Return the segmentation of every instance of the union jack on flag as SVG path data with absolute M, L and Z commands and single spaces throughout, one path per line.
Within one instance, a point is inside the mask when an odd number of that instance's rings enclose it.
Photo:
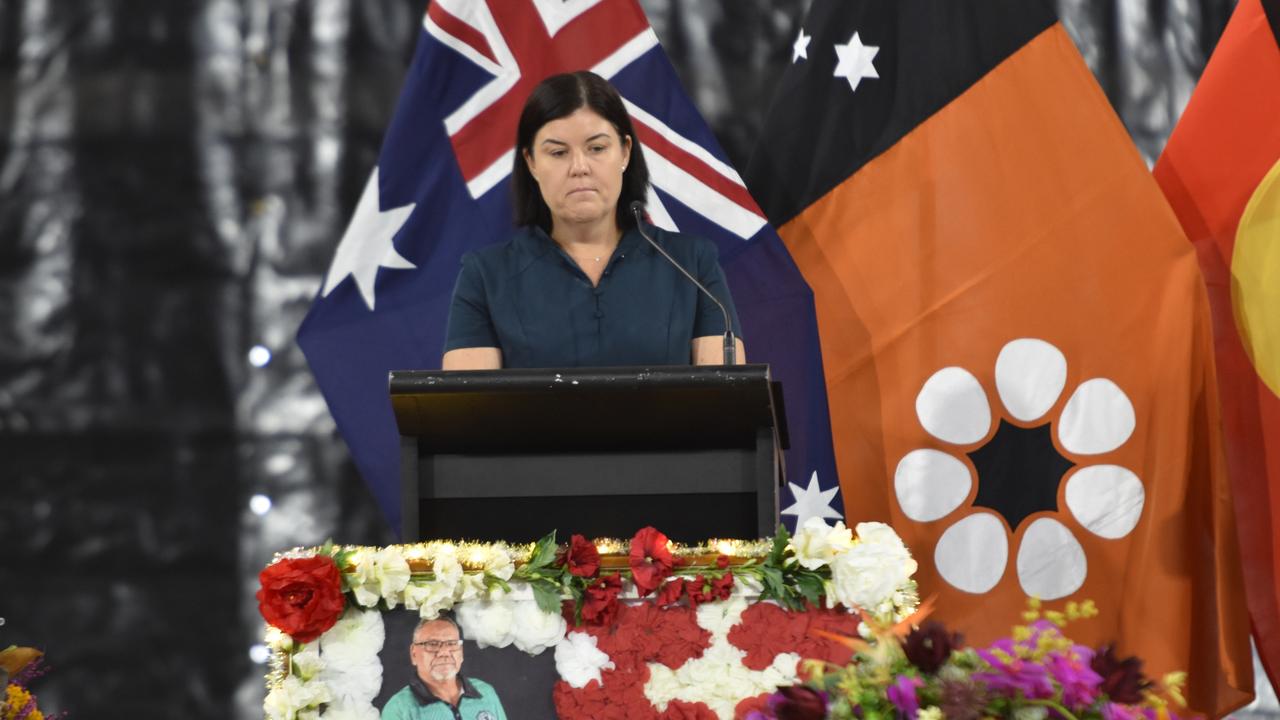
M 788 525 L 814 515 L 836 519 L 841 516 L 812 292 L 685 93 L 636 0 L 436 0 L 427 11 L 414 58 L 378 159 L 313 305 L 297 337 L 353 458 L 391 525 L 399 529 L 399 439 L 387 394 L 386 375 L 392 369 L 439 368 L 449 302 L 463 252 L 506 239 L 512 232 L 509 181 L 518 116 L 532 87 L 551 74 L 589 69 L 611 81 L 624 98 L 651 173 L 647 210 L 655 225 L 715 240 L 737 305 L 751 362 L 770 362 L 775 378 L 783 382 L 792 443 L 786 460 L 791 481 L 781 501 Z

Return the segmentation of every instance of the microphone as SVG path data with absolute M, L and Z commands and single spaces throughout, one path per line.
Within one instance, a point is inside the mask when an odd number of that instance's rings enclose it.
M 639 200 L 631 202 L 630 209 L 637 222 L 637 229 L 645 240 L 720 308 L 724 316 L 723 361 L 725 365 L 736 365 L 736 345 L 730 316 L 724 304 L 691 274 L 654 241 L 644 230 L 642 213 L 645 205 Z

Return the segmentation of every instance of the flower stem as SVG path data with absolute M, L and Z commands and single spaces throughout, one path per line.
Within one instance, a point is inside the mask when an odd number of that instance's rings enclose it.
M 1027 704 L 1037 705 L 1052 709 L 1060 714 L 1067 720 L 1079 720 L 1076 716 L 1066 709 L 1063 705 L 1052 700 L 1044 699 L 1026 699 Z

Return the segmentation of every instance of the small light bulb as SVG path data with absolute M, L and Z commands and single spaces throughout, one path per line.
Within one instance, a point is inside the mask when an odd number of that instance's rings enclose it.
M 264 644 L 255 644 L 250 647 L 249 652 L 249 656 L 252 661 L 257 664 L 264 664 L 270 659 L 270 652 Z
M 254 494 L 249 501 L 249 508 L 255 514 L 260 516 L 264 515 L 270 511 L 272 507 L 272 500 L 267 495 L 261 494 Z
M 265 367 L 271 360 L 272 356 L 270 350 L 266 347 L 262 345 L 255 345 L 248 352 L 248 362 L 255 367 Z

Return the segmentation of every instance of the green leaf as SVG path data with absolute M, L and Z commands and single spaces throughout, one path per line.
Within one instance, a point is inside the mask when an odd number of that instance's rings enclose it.
M 795 581 L 796 588 L 803 597 L 812 605 L 817 606 L 824 591 L 824 584 L 822 578 L 815 573 L 807 572 L 801 572 L 796 574 Z
M 774 537 L 773 544 L 770 554 L 765 564 L 781 567 L 783 564 L 786 548 L 790 538 L 785 526 L 780 524 Z
M 484 584 L 486 588 L 491 591 L 496 587 L 500 587 L 506 592 L 512 592 L 509 584 L 501 578 L 490 574 L 484 574 Z
M 553 562 L 555 558 L 557 547 L 555 536 L 555 531 L 553 530 L 537 542 L 529 560 L 525 567 L 532 569 L 537 569 L 545 567 Z
M 561 610 L 561 597 L 559 586 L 549 581 L 542 581 L 531 583 L 531 587 L 538 606 L 543 612 L 551 614 L 559 614 Z

